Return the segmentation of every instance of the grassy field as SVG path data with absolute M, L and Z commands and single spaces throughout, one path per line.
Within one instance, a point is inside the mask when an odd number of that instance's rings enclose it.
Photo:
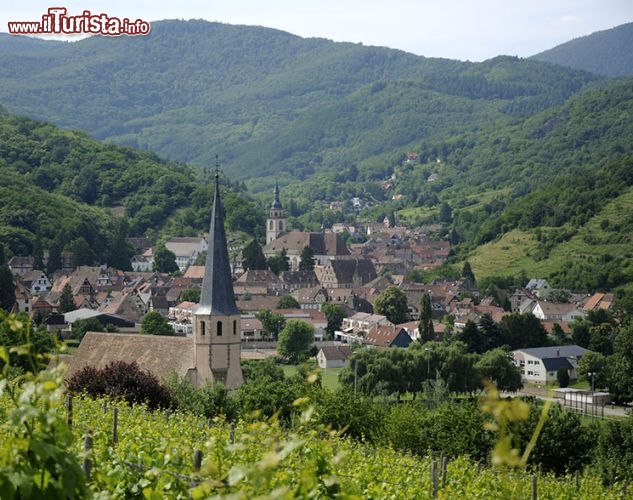
M 333 391 L 338 389 L 339 385 L 338 378 L 341 368 L 328 368 L 330 369 L 321 370 L 321 374 L 323 387 Z M 297 373 L 297 367 L 292 365 L 282 365 L 286 377 L 289 377 Z
M 553 246 L 547 255 L 539 257 L 539 244 L 535 236 L 535 231 L 523 231 L 516 229 L 505 234 L 497 240 L 478 247 L 474 253 L 467 258 L 477 278 L 492 276 L 515 276 L 524 271 L 531 277 L 548 277 L 554 272 L 568 266 L 570 262 L 606 255 L 630 257 L 632 237 L 623 238 L 609 229 L 615 227 L 627 227 L 633 211 L 633 189 L 605 205 L 602 210 L 585 225 L 578 229 L 577 233 L 569 239 Z M 555 234 L 561 228 L 542 228 L 543 234 Z M 614 242 L 614 235 L 619 236 Z

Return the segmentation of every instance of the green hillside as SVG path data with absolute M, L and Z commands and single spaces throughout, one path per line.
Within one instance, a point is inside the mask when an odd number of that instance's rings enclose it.
M 324 168 L 338 169 L 342 160 L 361 164 L 405 147 L 412 141 L 430 137 L 443 137 L 545 109 L 561 102 L 596 77 L 582 72 L 515 58 L 498 58 L 479 64 L 421 57 L 391 49 L 299 37 L 267 28 L 223 25 L 204 21 L 164 21 L 155 23 L 149 36 L 111 38 L 95 37 L 74 43 L 49 42 L 39 50 L 23 41 L 18 45 L 10 35 L 0 36 L 0 100 L 17 113 L 44 119 L 57 125 L 85 130 L 96 138 L 150 150 L 166 158 L 203 165 L 212 164 L 216 153 L 223 159 L 223 168 L 234 178 L 251 178 L 286 170 L 304 176 Z M 443 109 L 451 110 L 445 119 Z
M 218 154 L 224 170 L 234 183 L 225 198 L 229 229 L 260 234 L 272 183 L 278 178 L 291 227 L 313 229 L 342 220 L 377 221 L 392 213 L 410 224 L 442 222 L 440 236 L 451 235 L 459 260 L 472 258 L 476 271 L 486 276 L 513 275 L 523 270 L 549 278 L 561 286 L 598 288 L 617 286 L 632 279 L 626 245 L 629 222 L 602 213 L 628 193 L 633 143 L 633 87 L 631 79 L 607 79 L 531 59 L 499 57 L 478 64 L 425 58 L 390 49 L 302 38 L 275 30 L 196 21 L 156 22 L 149 37 L 92 38 L 71 44 L 0 36 L 0 99 L 15 110 L 52 121 L 70 131 L 6 114 L 0 118 L 0 160 L 8 169 L 7 186 L 15 175 L 31 187 L 99 209 L 106 228 L 94 230 L 138 235 L 197 234 L 206 228 L 211 193 L 209 169 Z M 58 237 L 57 232 L 4 215 L 15 253 L 34 246 L 39 238 L 49 245 Z M 516 253 L 511 265 L 504 258 L 480 259 L 482 245 L 493 251 L 498 245 Z M 624 246 L 606 246 L 590 235 L 596 222 L 613 241 L 624 241 Z M 105 141 L 136 146 L 153 153 L 93 141 L 77 127 Z M 582 254 L 588 257 L 576 267 L 564 259 Z M 351 207 L 352 196 L 363 200 L 360 213 Z M 60 237 L 66 246 L 77 238 L 70 232 Z M 256 203 L 244 193 L 246 186 L 261 199 Z M 344 202 L 336 211 L 328 209 L 332 201 Z M 594 250 L 570 246 L 582 242 Z M 125 228 L 115 216 L 125 215 Z M 418 157 L 407 160 L 410 151 Z
M 596 32 L 590 35 L 575 39 L 533 56 L 533 59 L 591 72 L 598 75 L 614 77 L 627 76 L 633 76 L 633 52 L 630 48 L 633 44 L 633 23 L 629 23 L 608 30 Z
M 0 118 L 0 239 L 13 254 L 34 254 L 42 257 L 44 250 L 59 251 L 66 249 L 82 255 L 81 264 L 108 263 L 115 265 L 127 256 L 123 238 L 130 235 L 148 234 L 155 239 L 162 235 L 195 235 L 207 230 L 213 193 L 210 172 L 163 160 L 154 154 L 97 142 L 81 132 L 61 130 L 47 123 L 16 116 L 2 111 Z M 231 214 L 226 218 L 229 229 L 240 230 L 253 234 L 263 230 L 263 212 L 233 185 L 225 194 L 224 203 Z

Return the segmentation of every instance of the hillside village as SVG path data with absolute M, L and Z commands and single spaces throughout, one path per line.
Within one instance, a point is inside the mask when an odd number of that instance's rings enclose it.
M 423 297 L 428 296 L 431 302 L 434 340 L 439 342 L 459 334 L 469 323 L 478 324 L 485 316 L 497 323 L 506 315 L 531 313 L 541 322 L 555 343 L 572 344 L 570 323 L 593 311 L 610 310 L 614 300 L 612 293 L 576 294 L 553 289 L 545 279 L 532 278 L 523 287 L 498 293 L 495 297 L 482 295 L 471 276 L 420 283 L 408 278 L 414 270 L 428 271 L 442 265 L 451 253 L 449 241 L 431 239 L 430 234 L 436 228 L 425 226 L 414 229 L 402 226 L 391 227 L 388 217 L 383 223 L 364 226 L 336 223 L 332 229 L 319 232 L 289 231 L 277 184 L 266 223 L 266 245 L 261 249 L 268 260 L 284 252 L 289 268 L 276 274 L 269 269 L 245 269 L 239 252 L 230 262 L 236 304 L 241 314 L 240 336 L 244 349 L 254 348 L 274 350 L 276 332 L 270 332 L 259 318 L 260 311 L 271 311 L 287 320 L 299 319 L 313 325 L 321 366 L 344 366 L 351 352 L 339 348 L 345 345 L 362 345 L 381 348 L 406 347 L 414 340 L 424 340 L 419 332 L 420 309 Z M 145 314 L 155 311 L 167 319 L 175 336 L 193 336 L 194 314 L 199 304 L 189 299 L 201 290 L 206 267 L 199 264 L 207 253 L 208 243 L 204 237 L 172 237 L 164 246 L 173 253 L 179 272 L 170 274 L 153 271 L 153 245 L 146 237 L 127 239 L 136 252 L 132 259 L 133 271 L 122 271 L 109 266 L 71 268 L 72 255 L 63 254 L 63 268 L 49 277 L 41 270 L 33 268 L 34 260 L 32 256 L 14 256 L 7 262 L 15 278 L 16 295 L 15 312 L 26 312 L 36 321 L 45 323 L 48 331 L 67 331 L 72 338 L 73 324 L 78 320 L 96 320 L 106 327 L 120 332 L 138 333 Z M 406 321 L 394 325 L 385 315 L 374 313 L 375 300 L 394 286 L 406 296 L 407 306 Z M 328 331 L 328 319 L 322 309 L 324 304 L 339 304 L 345 315 L 337 329 Z M 343 231 L 366 233 L 366 242 L 346 244 L 341 237 Z M 66 288 L 71 291 L 73 307 L 66 311 L 60 311 L 60 300 Z M 524 369 L 524 380 L 539 382 L 554 380 L 555 373 L 551 370 L 538 379 Z M 295 308 L 284 307 L 279 300 L 290 296 Z M 302 263 L 305 249 L 310 247 L 308 266 Z M 569 365 L 571 375 L 575 376 L 574 365 Z

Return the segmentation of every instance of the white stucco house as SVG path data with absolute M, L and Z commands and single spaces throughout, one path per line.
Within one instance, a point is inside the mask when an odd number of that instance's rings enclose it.
M 529 348 L 512 351 L 514 360 L 514 364 L 520 368 L 523 381 L 527 383 L 545 384 L 557 381 L 557 371 L 562 368 L 567 370 L 571 380 L 576 379 L 578 362 L 587 350 L 577 345 L 566 345 L 562 346 Z

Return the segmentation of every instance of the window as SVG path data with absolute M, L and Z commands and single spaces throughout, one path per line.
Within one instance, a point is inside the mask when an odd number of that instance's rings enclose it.
M 269 229 L 272 230 L 273 230 L 273 224 L 274 224 L 272 220 L 269 223 Z
M 217 336 L 222 336 L 222 322 L 220 321 L 218 321 L 216 325 Z
M 237 333 L 237 321 L 234 320 L 233 323 L 233 335 L 236 335 Z
M 279 231 L 283 231 L 283 222 L 281 221 L 279 221 Z
M 206 325 L 204 321 L 201 321 L 201 335 L 204 336 L 205 336 L 206 332 Z

